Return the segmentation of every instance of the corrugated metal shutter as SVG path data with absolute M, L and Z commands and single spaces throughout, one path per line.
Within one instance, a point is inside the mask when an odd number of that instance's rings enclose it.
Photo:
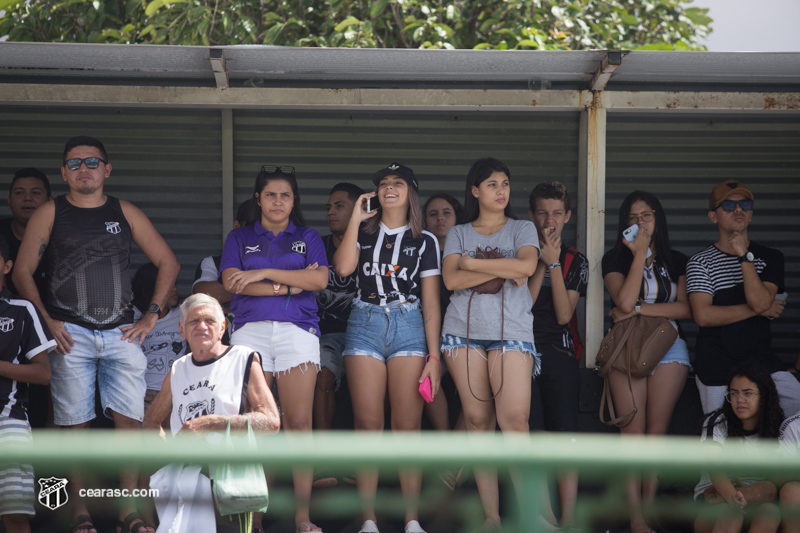
M 296 167 L 303 209 L 308 224 L 324 235 L 327 231 L 323 207 L 327 200 L 329 188 L 339 181 L 349 181 L 372 191 L 371 174 L 395 160 L 413 168 L 420 181 L 422 203 L 434 192 L 446 192 L 463 201 L 465 176 L 473 161 L 482 157 L 494 157 L 506 162 L 512 173 L 513 209 L 520 218 L 527 218 L 528 195 L 533 185 L 546 180 L 560 180 L 573 192 L 577 185 L 578 113 L 418 112 L 379 112 L 307 111 L 234 111 L 235 197 L 237 205 L 252 195 L 254 179 L 262 164 L 288 164 Z M 565 234 L 570 243 L 575 241 L 576 225 L 572 223 Z
M 174 251 L 182 266 L 178 282 L 181 295 L 189 295 L 196 266 L 203 257 L 219 251 L 218 237 L 221 233 L 221 121 L 219 111 L 125 108 L 100 108 L 0 107 L 0 122 L 4 126 L 0 134 L 0 172 L 4 183 L 9 183 L 14 171 L 20 168 L 32 166 L 42 169 L 50 178 L 54 195 L 65 194 L 67 189 L 60 175 L 61 158 L 65 140 L 74 135 L 92 135 L 104 143 L 113 169 L 105 189 L 107 193 L 132 202 L 144 211 Z M 132 254 L 133 272 L 147 259 L 135 246 Z M 9 216 L 4 194 L 2 200 L 0 216 Z
M 718 236 L 716 226 L 707 218 L 708 198 L 713 185 L 730 178 L 741 180 L 753 191 L 756 201 L 754 216 L 748 234 L 751 240 L 782 251 L 785 257 L 787 290 L 790 294 L 788 306 L 782 316 L 772 324 L 773 344 L 788 364 L 794 361 L 800 347 L 800 310 L 795 303 L 800 295 L 800 208 L 800 119 L 797 115 L 625 114 L 609 114 L 607 142 L 606 249 L 613 247 L 619 206 L 626 195 L 637 188 L 657 195 L 667 212 L 671 241 L 674 248 L 690 256 L 716 240 Z M 697 327 L 693 321 L 683 321 L 692 354 Z M 606 310 L 611 302 L 606 297 Z

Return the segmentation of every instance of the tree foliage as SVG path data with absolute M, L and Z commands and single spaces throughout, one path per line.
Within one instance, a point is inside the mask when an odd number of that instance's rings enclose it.
M 6 11 L 0 18 L 0 33 L 12 41 L 202 45 L 261 44 L 306 47 L 512 49 L 564 50 L 571 49 L 645 49 L 692 50 L 703 49 L 702 40 L 711 30 L 707 9 L 686 7 L 690 0 L 454 0 L 447 3 L 435 0 L 173 0 L 0 0 L 0 8 Z

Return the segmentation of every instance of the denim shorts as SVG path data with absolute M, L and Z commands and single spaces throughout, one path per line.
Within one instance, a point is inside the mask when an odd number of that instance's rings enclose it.
M 144 412 L 144 400 L 146 389 L 145 374 L 147 360 L 138 343 L 122 340 L 123 333 L 120 328 L 105 330 L 90 330 L 65 321 L 64 327 L 75 342 L 69 354 L 50 353 L 52 375 L 50 383 L 55 425 L 76 425 L 95 419 L 95 382 L 99 390 L 104 416 L 112 418 L 111 410 L 134 420 L 142 421 Z
M 534 359 L 532 374 L 534 377 L 539 375 L 541 367 L 541 356 L 536 350 L 534 344 L 529 342 L 512 340 L 503 340 L 501 345 L 501 340 L 486 340 L 469 338 L 469 347 L 475 349 L 482 349 L 486 354 L 490 351 L 502 349 L 503 354 L 509 351 L 513 351 L 521 353 L 525 357 L 530 354 Z M 441 338 L 441 352 L 449 357 L 454 357 L 454 350 L 458 348 L 463 348 L 467 347 L 466 338 L 448 334 L 443 334 Z
M 345 346 L 345 341 L 346 333 L 342 332 L 323 334 L 319 340 L 320 348 L 320 366 L 329 370 L 335 377 L 335 390 L 339 389 L 341 380 L 345 373 L 345 369 L 343 361 L 343 353 Z
M 343 355 L 348 356 L 356 355 L 372 357 L 385 362 L 394 357 L 405 356 L 426 357 L 428 350 L 422 314 L 418 300 L 394 306 L 378 306 L 366 303 L 359 300 L 354 300 L 348 324 Z
M 677 362 L 678 363 L 686 366 L 691 367 L 687 344 L 685 340 L 680 337 L 679 336 L 659 363 L 659 365 L 664 364 Z

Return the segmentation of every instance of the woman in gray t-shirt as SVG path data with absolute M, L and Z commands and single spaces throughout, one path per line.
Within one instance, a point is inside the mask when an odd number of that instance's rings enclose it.
M 496 419 L 503 432 L 527 432 L 531 389 L 531 374 L 538 365 L 535 355 L 531 296 L 525 281 L 535 270 L 539 256 L 537 231 L 531 222 L 514 219 L 510 211 L 510 173 L 506 165 L 495 159 L 487 158 L 475 162 L 467 175 L 465 199 L 465 223 L 451 228 L 446 239 L 443 264 L 444 281 L 447 288 L 454 291 L 444 319 L 441 349 L 459 392 L 468 431 L 494 431 Z M 496 470 L 475 468 L 475 478 L 486 515 L 485 529 L 492 530 L 500 526 L 498 487 Z M 495 294 L 474 294 L 470 303 L 471 288 L 497 277 L 504 279 L 503 289 Z M 497 249 L 505 258 L 487 260 L 474 258 L 477 247 Z

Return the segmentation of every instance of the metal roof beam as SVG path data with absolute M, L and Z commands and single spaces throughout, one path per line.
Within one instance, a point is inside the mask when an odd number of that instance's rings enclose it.
M 209 51 L 209 58 L 218 89 L 225 89 L 229 88 L 229 78 L 224 53 L 223 49 L 219 48 L 211 48 Z
M 600 65 L 594 74 L 590 82 L 590 90 L 595 91 L 602 91 L 605 87 L 616 69 L 621 65 L 623 55 L 622 52 L 608 52 L 603 58 Z
M 428 109 L 433 108 L 464 109 L 570 111 L 602 107 L 611 112 L 664 110 L 683 111 L 800 111 L 800 93 L 724 92 L 603 91 L 553 90 L 532 91 L 522 90 L 372 89 L 231 88 L 186 87 L 67 85 L 0 84 L 0 104 L 84 106 L 169 107 L 214 109 L 333 108 L 364 109 Z

